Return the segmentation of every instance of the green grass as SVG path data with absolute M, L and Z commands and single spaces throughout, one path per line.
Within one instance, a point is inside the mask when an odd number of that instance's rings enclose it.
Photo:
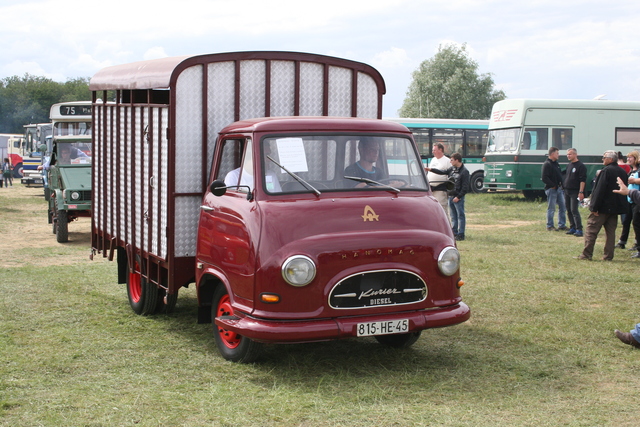
M 68 265 L 26 266 L 0 268 L 0 426 L 405 426 L 428 425 L 465 426 L 556 426 L 634 426 L 640 352 L 620 343 L 611 333 L 616 327 L 627 331 L 638 321 L 637 262 L 619 249 L 613 263 L 576 261 L 572 258 L 581 252 L 582 239 L 545 230 L 545 203 L 525 201 L 515 194 L 469 195 L 467 240 L 459 244 L 463 259 L 463 297 L 473 310 L 471 320 L 459 326 L 425 331 L 414 347 L 404 350 L 384 349 L 372 339 L 353 339 L 335 342 L 269 346 L 260 363 L 245 365 L 226 362 L 217 354 L 208 325 L 197 325 L 194 287 L 181 291 L 175 314 L 142 318 L 133 314 L 127 303 L 125 287 L 116 284 L 116 264 L 98 257 L 94 262 L 84 258 Z M 0 197 L 1 223 L 13 222 L 10 206 L 18 201 Z M 85 246 L 68 246 L 53 255 L 53 259 L 88 253 Z M 32 206 L 42 222 L 47 219 L 39 212 L 41 200 Z M 596 254 L 602 254 L 603 234 L 596 245 Z M 45 249 L 34 251 L 35 256 L 49 256 Z

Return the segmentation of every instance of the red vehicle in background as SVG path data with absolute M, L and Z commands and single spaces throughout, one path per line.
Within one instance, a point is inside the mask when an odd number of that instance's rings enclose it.
M 380 120 L 384 82 L 378 72 L 365 64 L 326 56 L 287 52 L 245 52 L 164 59 L 107 68 L 93 76 L 93 204 L 92 247 L 111 259 L 117 254 L 120 283 L 127 283 L 129 301 L 134 312 L 144 315 L 174 309 L 179 288 L 196 282 L 199 322 L 212 322 L 215 341 L 224 359 L 247 362 L 257 359 L 263 343 L 290 343 L 372 336 L 385 345 L 405 348 L 415 342 L 423 329 L 459 324 L 469 318 L 470 310 L 461 300 L 460 258 L 446 215 L 432 195 L 411 133 L 402 125 Z M 107 102 L 107 91 L 115 91 L 115 102 Z

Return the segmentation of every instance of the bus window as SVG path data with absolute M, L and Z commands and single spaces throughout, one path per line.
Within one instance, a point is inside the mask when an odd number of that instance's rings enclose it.
M 486 150 L 485 148 L 487 144 L 488 134 L 487 130 L 466 130 L 466 151 L 463 155 L 464 158 L 469 157 L 482 157 Z
M 434 130 L 433 135 L 433 146 L 439 143 L 443 144 L 444 148 L 445 155 L 450 156 L 452 153 L 457 152 L 463 155 L 463 134 L 461 130 L 445 129 L 441 130 Z
M 489 133 L 487 148 L 487 152 L 511 152 L 516 150 L 520 135 L 521 128 L 511 128 L 507 129 L 503 129 L 491 130 Z
M 421 156 L 431 156 L 431 150 L 429 142 L 430 136 L 429 129 L 413 129 L 413 135 L 414 139 L 418 147 L 419 152 Z
M 552 141 L 553 145 L 561 150 L 565 150 L 572 147 L 572 129 L 562 128 L 552 128 Z
M 548 150 L 548 128 L 525 128 L 525 133 L 523 137 L 523 150 Z
M 640 129 L 636 128 L 616 128 L 616 139 L 615 144 L 616 146 L 625 145 L 637 146 L 640 145 Z

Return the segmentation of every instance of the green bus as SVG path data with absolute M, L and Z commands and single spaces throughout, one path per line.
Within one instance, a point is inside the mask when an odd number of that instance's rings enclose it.
M 489 123 L 489 139 L 484 159 L 485 188 L 491 190 L 519 190 L 528 198 L 544 197 L 544 185 L 541 179 L 541 167 L 547 157 L 549 148 L 554 146 L 560 149 L 559 163 L 564 170 L 567 164 L 566 151 L 570 148 L 576 148 L 579 158 L 588 168 L 587 191 L 591 190 L 591 183 L 597 171 L 602 168 L 602 153 L 607 150 L 621 151 L 625 156 L 629 151 L 640 149 L 640 102 L 626 101 L 591 100 L 508 99 L 495 103 Z
M 485 192 L 483 185 L 484 179 L 483 156 L 486 152 L 489 120 L 436 119 L 430 118 L 385 118 L 385 120 L 392 121 L 404 125 L 412 132 L 425 166 L 431 161 L 433 145 L 443 143 L 445 155 L 449 156 L 457 151 L 462 155 L 465 166 L 470 171 L 470 189 L 475 193 Z

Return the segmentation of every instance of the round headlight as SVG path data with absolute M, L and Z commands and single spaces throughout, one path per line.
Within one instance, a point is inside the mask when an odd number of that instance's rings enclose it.
M 79 200 L 80 198 L 80 194 L 76 191 L 75 191 L 71 193 L 71 199 L 74 200 Z
M 448 247 L 443 249 L 438 258 L 438 266 L 441 272 L 446 275 L 449 276 L 453 275 L 459 268 L 460 260 L 460 255 L 457 249 L 453 247 Z
M 316 272 L 316 267 L 313 261 L 308 257 L 300 255 L 289 257 L 282 265 L 282 275 L 285 281 L 293 286 L 304 286 L 310 283 L 314 279 Z

